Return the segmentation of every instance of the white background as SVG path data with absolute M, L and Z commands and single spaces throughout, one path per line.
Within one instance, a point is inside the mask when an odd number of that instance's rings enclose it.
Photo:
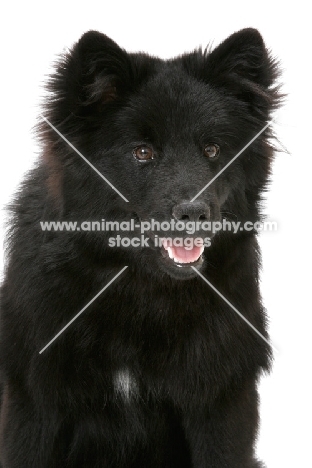
M 278 114 L 275 129 L 280 140 L 291 154 L 279 153 L 274 166 L 271 190 L 267 198 L 266 213 L 279 223 L 279 232 L 262 234 L 260 239 L 263 255 L 262 294 L 270 316 L 270 331 L 273 343 L 279 349 L 272 374 L 261 381 L 261 427 L 257 450 L 259 457 L 266 461 L 268 468 L 301 467 L 312 466 L 309 446 L 311 439 L 311 382 L 308 378 L 311 368 L 310 357 L 311 311 L 310 298 L 311 265 L 310 246 L 311 216 L 308 204 L 310 195 L 311 145 L 310 113 L 311 105 L 311 28 L 305 2 L 242 2 L 213 2 L 193 0 L 186 3 L 162 1 L 97 2 L 90 0 L 86 2 L 14 2 L 2 8 L 1 33 L 1 116 L 0 201 L 2 206 L 7 203 L 25 171 L 31 167 L 39 151 L 32 134 L 40 98 L 43 94 L 42 84 L 57 54 L 77 40 L 83 32 L 93 28 L 104 32 L 129 51 L 145 51 L 165 58 L 176 55 L 212 41 L 215 45 L 235 31 L 250 26 L 259 29 L 268 45 L 281 62 L 283 70 L 284 92 L 289 93 L 284 107 Z

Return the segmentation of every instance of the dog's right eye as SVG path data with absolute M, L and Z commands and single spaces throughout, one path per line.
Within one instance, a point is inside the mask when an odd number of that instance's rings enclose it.
M 153 151 L 150 147 L 142 145 L 134 149 L 133 152 L 134 157 L 138 160 L 143 161 L 154 159 L 155 156 Z

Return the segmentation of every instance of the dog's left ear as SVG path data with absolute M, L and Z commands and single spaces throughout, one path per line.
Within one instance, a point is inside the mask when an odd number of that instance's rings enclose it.
M 244 29 L 231 35 L 207 56 L 206 69 L 206 75 L 210 82 L 222 83 L 222 79 L 226 80 L 227 77 L 238 78 L 241 80 L 247 80 L 256 84 L 264 88 L 270 87 L 274 82 L 277 76 L 276 62 L 271 58 L 260 33 L 255 29 Z
M 256 29 L 248 28 L 234 33 L 212 51 L 198 52 L 184 56 L 184 65 L 188 72 L 200 80 L 212 85 L 216 88 L 220 88 L 227 93 L 247 103 L 251 112 L 256 111 L 261 113 L 263 117 L 271 110 L 278 107 L 281 98 L 276 85 L 276 81 L 279 75 L 279 68 L 277 62 L 272 57 L 266 47 L 261 35 Z

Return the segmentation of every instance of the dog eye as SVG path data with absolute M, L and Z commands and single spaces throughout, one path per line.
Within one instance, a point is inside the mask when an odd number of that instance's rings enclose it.
M 133 154 L 135 158 L 141 161 L 144 161 L 154 159 L 155 156 L 153 151 L 150 147 L 146 146 L 139 146 L 133 150 Z
M 220 152 L 220 147 L 216 144 L 208 144 L 204 149 L 204 153 L 208 158 L 213 159 L 217 158 L 219 156 Z

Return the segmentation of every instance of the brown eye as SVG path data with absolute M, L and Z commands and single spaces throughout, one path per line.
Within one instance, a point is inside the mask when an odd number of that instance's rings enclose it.
M 216 144 L 210 144 L 206 146 L 204 150 L 204 153 L 208 158 L 213 159 L 217 158 L 219 156 L 220 152 L 220 147 Z
M 154 153 L 152 149 L 150 147 L 146 146 L 139 146 L 133 150 L 133 154 L 137 160 L 144 161 L 154 159 Z

